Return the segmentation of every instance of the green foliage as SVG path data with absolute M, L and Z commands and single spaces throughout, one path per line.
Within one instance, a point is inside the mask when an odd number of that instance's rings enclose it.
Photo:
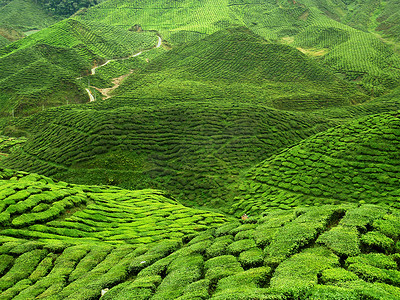
M 331 269 L 325 269 L 322 273 L 321 278 L 321 282 L 325 284 L 335 284 L 348 281 L 357 280 L 359 279 L 357 275 L 353 273 L 342 268 L 333 268 Z
M 274 276 L 271 280 L 270 284 L 272 289 L 283 290 L 288 293 L 293 297 L 297 297 L 301 295 L 304 289 L 314 286 L 318 283 L 317 275 L 324 270 L 330 268 L 335 267 L 339 265 L 339 258 L 324 247 L 313 248 L 307 249 L 300 253 L 295 255 L 289 259 L 280 264 L 275 271 Z
M 274 258 L 269 251 L 269 261 L 275 261 L 273 265 L 265 267 L 263 250 L 268 251 L 270 244 L 262 248 L 255 247 L 255 236 L 234 241 L 237 234 L 251 230 L 258 232 L 274 229 L 292 229 L 289 225 L 316 224 L 309 232 L 319 228 L 317 235 L 321 237 L 345 225 L 338 225 L 350 216 L 360 215 L 360 207 L 343 206 L 327 206 L 268 212 L 257 221 L 250 223 L 234 221 L 215 230 L 209 230 L 181 241 L 176 241 L 165 239 L 148 245 L 110 244 L 99 241 L 70 240 L 70 244 L 52 240 L 38 242 L 15 240 L 0 243 L 2 280 L 3 290 L 0 296 L 4 298 L 27 299 L 41 297 L 68 299 L 98 298 L 102 289 L 109 289 L 102 299 L 209 299 L 317 299 L 395 299 L 398 295 L 399 273 L 397 265 L 398 258 L 394 248 L 389 249 L 387 254 L 370 252 L 368 248 L 363 249 L 365 253 L 342 260 L 332 250 L 314 243 L 318 236 L 285 254 L 287 259 L 282 259 L 281 252 Z M 291 230 L 281 230 L 278 237 L 283 241 L 293 241 Z M 330 234 L 331 245 L 340 244 L 341 237 Z M 364 236 L 377 231 L 367 226 Z M 228 254 L 233 248 L 237 257 Z M 245 245 L 254 245 L 249 250 Z M 394 214 L 396 210 L 386 210 Z M 376 215 L 378 221 L 382 216 Z
M 172 105 L 140 109 L 131 107 L 111 108 L 111 103 L 105 101 L 96 103 L 96 109 L 87 107 L 65 108 L 42 113 L 34 118 L 28 118 L 20 121 L 21 127 L 37 133 L 18 151 L 13 152 L 2 164 L 13 168 L 37 172 L 63 180 L 83 184 L 111 184 L 131 189 L 156 188 L 167 190 L 184 203 L 195 206 L 210 205 L 227 209 L 233 197 L 229 184 L 241 179 L 239 173 L 265 157 L 277 152 L 294 141 L 313 134 L 329 127 L 332 123 L 323 119 L 297 113 L 282 112 L 248 104 L 187 103 L 178 106 Z
M 11 28 L 7 31 L 19 30 L 18 31 L 27 33 L 25 34 L 29 34 L 31 30 L 37 31 L 41 29 L 45 28 L 57 22 L 59 18 L 52 16 L 46 12 L 44 8 L 37 1 L 29 0 L 14 0 L 10 1 L 4 1 L 7 3 L 4 6 L 0 5 L 0 35 L 5 28 Z M 1 47 L 1 41 L 0 43 L 0 49 Z
M 384 252 L 391 252 L 391 250 L 394 246 L 394 241 L 390 238 L 379 232 L 373 231 L 372 232 L 368 232 L 367 234 L 361 236 L 360 240 L 362 244 L 368 248 L 375 249 L 377 249 Z
M 179 240 L 186 236 L 206 228 L 206 226 L 214 226 L 225 222 L 226 218 L 222 214 L 188 208 L 178 203 L 164 193 L 154 190 L 131 191 L 108 187 L 96 188 L 85 186 L 76 186 L 61 182 L 56 183 L 46 177 L 25 173 L 8 174 L 6 170 L 0 185 L 0 204 L 3 210 L 0 214 L 2 218 L 1 235 L 28 238 L 74 240 L 79 238 L 87 241 L 94 240 L 117 244 L 123 242 L 134 244 L 150 243 L 163 239 Z M 24 248 L 12 250 L 17 254 L 38 248 L 38 243 L 24 244 Z M 96 262 L 97 258 L 93 257 L 93 261 L 88 259 L 87 266 L 83 264 L 79 274 Z M 106 254 L 102 250 L 97 255 L 94 251 L 94 256 L 101 256 Z
M 318 203 L 328 204 L 344 202 L 367 203 L 372 206 L 364 206 L 353 216 L 349 216 L 342 221 L 349 225 L 364 227 L 369 224 L 372 216 L 385 214 L 385 210 L 381 208 L 374 208 L 373 204 L 382 204 L 397 207 L 399 174 L 396 170 L 399 163 L 399 157 L 395 154 L 400 150 L 398 141 L 399 127 L 399 120 L 395 112 L 364 117 L 354 120 L 311 137 L 291 148 L 262 162 L 247 173 L 244 181 L 239 187 L 240 191 L 232 207 L 232 211 L 239 215 L 244 212 L 250 212 L 259 213 L 268 208 L 276 207 L 285 208 Z
M 356 255 L 360 253 L 359 244 L 360 244 L 359 239 L 359 233 L 355 227 L 344 227 L 340 225 L 335 227 L 321 235 L 318 239 L 317 242 L 325 245 L 336 253 L 341 256 L 352 256 Z
M 240 264 L 234 256 L 230 255 L 224 255 L 212 258 L 206 261 L 204 266 L 205 268 L 205 278 L 210 280 L 211 284 L 215 285 L 219 280 L 223 278 L 234 274 L 243 270 Z

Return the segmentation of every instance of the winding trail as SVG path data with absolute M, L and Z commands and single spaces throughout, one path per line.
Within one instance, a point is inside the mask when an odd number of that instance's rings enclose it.
M 124 79 L 130 75 L 133 71 L 131 70 L 130 72 L 119 77 L 113 78 L 112 80 L 113 86 L 109 88 L 101 89 L 94 86 L 89 86 L 96 89 L 97 90 L 104 96 L 103 99 L 107 99 L 111 97 L 110 93 L 120 86 L 120 85 Z M 111 59 L 100 65 L 96 66 L 91 69 L 91 74 L 88 76 L 92 76 L 95 75 L 97 69 L 106 65 L 113 61 L 125 60 L 131 58 L 136 57 L 144 53 L 160 47 L 161 47 L 162 43 L 162 39 L 158 34 L 158 40 L 157 45 L 149 49 L 138 52 L 127 57 L 115 59 Z M 95 101 L 95 98 L 89 88 L 86 88 L 89 98 L 89 102 L 91 102 Z M 82 77 L 80 77 L 76 79 L 82 79 Z

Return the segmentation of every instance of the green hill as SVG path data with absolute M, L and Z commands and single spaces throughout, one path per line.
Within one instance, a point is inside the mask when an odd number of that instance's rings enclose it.
M 154 33 L 136 33 L 118 29 L 114 27 L 85 24 L 70 20 L 66 20 L 7 46 L 0 50 L 0 111 L 3 116 L 10 116 L 12 109 L 15 115 L 27 115 L 41 110 L 47 107 L 63 105 L 71 103 L 79 103 L 88 102 L 88 96 L 85 90 L 86 82 L 76 78 L 90 73 L 90 69 L 97 64 L 103 62 L 105 58 L 123 57 L 145 48 L 149 48 L 156 44 L 156 38 Z
M 30 137 L 24 145 L 2 161 L 5 166 L 17 169 L 40 173 L 71 182 L 86 184 L 112 184 L 127 188 L 156 188 L 170 191 L 173 195 L 186 203 L 196 206 L 210 203 L 223 209 L 228 207 L 221 197 L 226 198 L 226 186 L 238 179 L 241 172 L 295 142 L 333 126 L 335 123 L 306 114 L 285 112 L 254 105 L 204 102 L 139 108 L 125 106 L 112 109 L 110 105 L 115 102 L 99 101 L 90 105 L 55 109 L 19 121 L 5 130 L 9 135 L 18 130 L 27 131 Z
M 0 106 L 3 116 L 10 116 L 14 108 L 14 114 L 27 115 L 59 104 L 80 103 L 89 100 L 84 86 L 89 83 L 90 78 L 76 79 L 90 73 L 90 68 L 111 58 L 126 57 L 142 49 L 150 48 L 156 44 L 149 33 L 132 32 L 140 29 L 158 31 L 161 35 L 165 44 L 175 46 L 170 52 L 153 59 L 155 55 L 151 56 L 149 65 L 130 60 L 120 62 L 113 68 L 108 68 L 102 78 L 93 78 L 91 91 L 101 97 L 95 88 L 112 88 L 111 80 L 128 74 L 139 66 L 140 72 L 134 72 L 123 90 L 115 94 L 128 97 L 155 99 L 188 98 L 205 98 L 206 94 L 213 98 L 225 98 L 225 94 L 233 101 L 240 99 L 244 101 L 266 102 L 280 109 L 314 109 L 358 103 L 366 100 L 364 93 L 374 97 L 384 94 L 397 87 L 400 76 L 400 70 L 396 67 L 400 62 L 400 57 L 393 51 L 392 46 L 383 42 L 372 34 L 345 25 L 345 17 L 352 6 L 342 3 L 335 9 L 329 4 L 324 5 L 310 1 L 269 3 L 230 1 L 124 1 L 108 0 L 88 9 L 83 9 L 70 18 L 9 46 L 0 52 L 0 65 L 11 65 L 11 60 L 19 67 L 2 73 L 15 75 L 14 81 L 27 86 L 24 90 L 10 88 L 7 78 L 0 78 Z M 40 76 L 45 73 L 63 84 L 55 84 L 45 80 L 39 83 L 43 89 L 32 88 L 32 78 L 26 77 L 20 66 L 34 63 L 43 58 L 47 61 L 33 67 Z M 157 81 L 157 87 L 148 89 L 149 81 L 153 84 Z M 140 81 L 140 87 L 131 83 Z M 305 55 L 299 53 L 292 48 L 302 51 Z M 238 29 L 238 25 L 248 29 Z M 53 63 L 62 69 L 54 68 Z
M 246 180 L 238 187 L 240 191 L 231 211 L 237 214 L 244 212 L 252 212 L 257 213 L 271 207 L 291 207 L 303 205 L 327 204 L 345 202 L 364 202 L 376 204 L 380 203 L 399 208 L 399 198 L 400 194 L 398 169 L 399 163 L 399 143 L 400 125 L 398 112 L 376 115 L 355 120 L 311 137 L 271 158 L 264 161 L 246 174 Z
M 301 50 L 313 57 L 319 58 L 324 65 L 341 74 L 349 81 L 374 96 L 380 95 L 397 86 L 400 75 L 399 70 L 394 66 L 400 62 L 399 56 L 395 54 L 391 46 L 384 43 L 372 34 L 348 26 L 350 15 L 357 12 L 362 13 L 356 4 L 339 1 L 332 2 L 308 1 L 285 1 L 269 2 L 232 0 L 216 1 L 207 0 L 197 1 L 187 0 L 176 2 L 154 0 L 150 1 L 122 1 L 108 0 L 80 14 L 79 19 L 108 24 L 117 24 L 128 29 L 134 24 L 140 24 L 145 29 L 159 31 L 166 40 L 173 44 L 178 45 L 184 42 L 201 39 L 206 35 L 234 25 L 243 25 L 267 40 L 288 44 Z M 395 1 L 389 1 L 388 7 L 396 7 Z M 380 10 L 374 8 L 373 12 Z
M 280 0 L 276 1 L 236 0 L 0 0 L 0 299 L 203 300 L 305 299 L 324 300 L 400 300 L 400 23 L 397 0 Z
M 55 17 L 49 15 L 45 10 L 37 1 L 31 0 L 13 0 L 9 1 L 0 1 L 0 27 L 11 27 L 16 30 L 20 32 L 27 32 L 33 30 L 39 30 L 47 27 L 59 21 L 59 18 Z
M 399 239 L 400 232 L 398 224 L 400 216 L 399 211 L 371 205 L 361 206 L 329 206 L 269 212 L 259 219 L 251 218 L 244 222 L 232 222 L 179 241 L 165 240 L 150 246 L 125 245 L 117 246 L 98 242 L 74 244 L 63 241 L 28 241 L 20 239 L 3 238 L 0 246 L 1 258 L 0 298 L 7 299 L 49 298 L 54 299 L 98 299 L 105 292 L 101 299 L 305 299 L 397 299 L 400 291 L 398 287 Z
M 349 105 L 365 101 L 367 97 L 329 71 L 324 69 L 316 62 L 308 58 L 299 51 L 288 46 L 268 42 L 243 27 L 222 30 L 208 36 L 200 41 L 190 43 L 173 49 L 157 56 L 130 76 L 115 93 L 122 98 L 126 98 L 138 105 L 143 105 L 192 100 L 200 101 L 206 99 L 214 101 L 256 103 L 288 110 L 306 110 Z

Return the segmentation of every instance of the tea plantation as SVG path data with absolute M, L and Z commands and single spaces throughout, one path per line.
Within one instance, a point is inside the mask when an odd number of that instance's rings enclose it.
M 382 204 L 399 207 L 400 187 L 399 167 L 400 163 L 400 121 L 398 112 L 363 117 L 311 137 L 271 158 L 264 161 L 246 174 L 245 179 L 238 188 L 241 192 L 233 205 L 232 212 L 260 212 L 271 207 L 285 208 L 307 204 L 334 204 L 343 201 Z
M 1 259 L 0 298 L 5 299 L 98 299 L 104 293 L 101 299 L 298 299 L 399 299 L 399 243 L 400 229 L 398 225 L 400 216 L 399 211 L 372 205 L 329 205 L 315 208 L 299 208 L 291 210 L 276 210 L 262 214 L 259 218 L 251 217 L 243 222 L 230 222 L 217 228 L 208 230 L 202 233 L 188 236 L 182 240 L 165 240 L 149 245 L 136 245 L 126 244 L 118 246 L 104 242 L 86 241 L 74 244 L 67 240 L 26 240 L 19 238 L 3 238 L 0 247 Z
M 14 0 L 10 1 L 0 1 L 0 28 L 5 27 L 12 28 L 17 31 L 21 33 L 27 32 L 29 35 L 29 31 L 35 30 L 39 30 L 47 27 L 59 21 L 59 18 L 52 16 L 46 12 L 44 8 L 39 4 L 35 1 L 31 0 Z
M 156 35 L 152 33 L 135 33 L 104 25 L 100 26 L 88 23 L 82 23 L 72 20 L 65 20 L 55 25 L 0 49 L 0 115 L 5 116 L 21 116 L 31 114 L 43 110 L 48 107 L 87 102 L 87 95 L 85 89 L 90 79 L 76 79 L 90 73 L 92 67 L 103 62 L 105 58 L 116 58 L 128 56 L 143 49 L 151 48 L 157 41 Z
M 324 130 L 337 124 L 308 114 L 284 112 L 259 106 L 243 104 L 214 104 L 210 102 L 190 103 L 138 109 L 131 107 L 111 108 L 96 101 L 93 105 L 51 110 L 22 120 L 14 125 L 23 130 L 29 130 L 33 136 L 21 147 L 16 149 L 3 161 L 3 165 L 15 169 L 36 172 L 70 182 L 86 184 L 112 184 L 127 188 L 155 188 L 169 191 L 182 202 L 193 206 L 210 205 L 227 210 L 229 207 L 225 201 L 232 201 L 226 194 L 230 192 L 228 185 L 239 179 L 239 175 L 246 169 L 297 141 Z M 10 134 L 15 128 L 11 125 L 8 129 Z
M 256 103 L 287 110 L 309 110 L 330 107 L 346 106 L 366 101 L 369 97 L 346 82 L 338 78 L 331 72 L 323 68 L 315 61 L 307 57 L 299 51 L 288 46 L 270 43 L 243 27 L 236 27 L 214 33 L 200 41 L 189 43 L 183 46 L 175 48 L 158 56 L 132 74 L 115 93 L 118 98 L 127 98 L 136 106 L 193 100 L 198 101 L 209 99 L 214 101 Z
M 100 300 L 257 300 L 311 299 L 318 300 L 400 300 L 400 7 L 397 0 L 279 0 L 275 1 L 237 0 L 0 0 L 0 299 Z

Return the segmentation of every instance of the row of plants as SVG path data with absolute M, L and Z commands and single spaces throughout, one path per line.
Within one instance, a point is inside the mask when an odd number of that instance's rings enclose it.
M 219 227 L 173 240 L 161 240 L 156 243 L 145 245 L 112 245 L 102 242 L 88 241 L 75 244 L 65 240 L 30 241 L 2 236 L 0 250 L 1 259 L 0 268 L 0 297 L 7 299 L 25 299 L 35 297 L 51 297 L 55 299 L 91 299 L 103 295 L 101 299 L 254 299 L 283 299 L 287 298 L 308 299 L 336 299 L 340 298 L 361 299 L 397 299 L 399 291 L 399 244 L 400 230 L 398 223 L 400 216 L 397 210 L 371 205 L 327 206 L 270 211 L 258 216 L 250 216 L 244 220 L 228 222 Z

